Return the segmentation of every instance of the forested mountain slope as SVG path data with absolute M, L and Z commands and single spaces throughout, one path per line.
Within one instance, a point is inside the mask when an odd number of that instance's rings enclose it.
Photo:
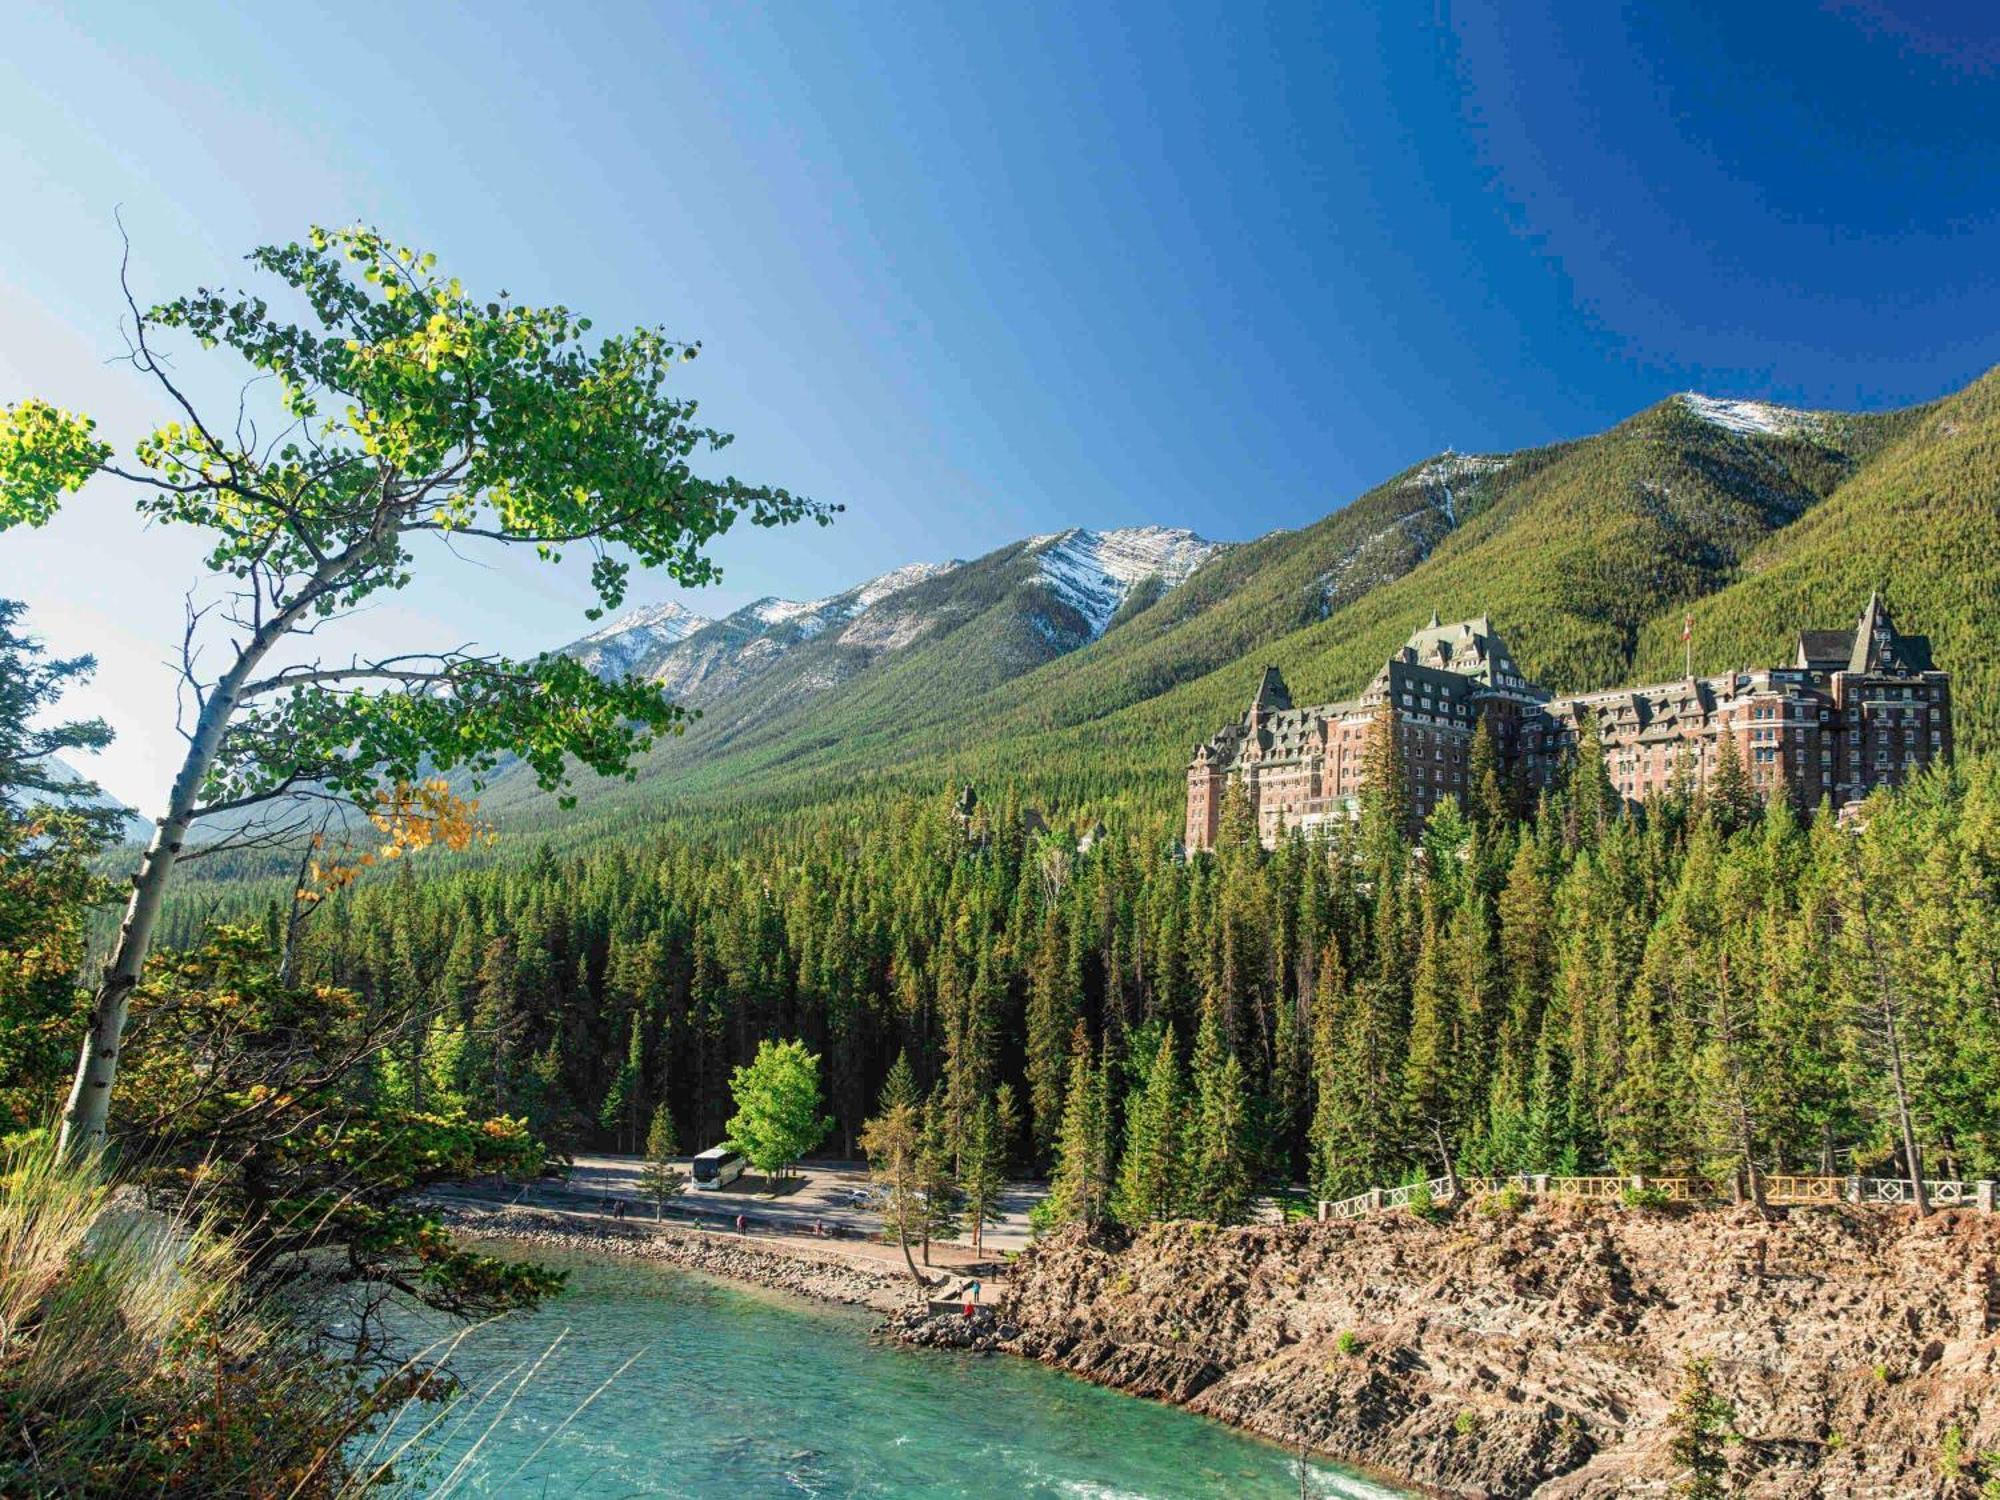
M 1692 608 L 1700 658 L 1712 667 L 1773 659 L 1789 649 L 1795 629 L 1810 621 L 1846 626 L 1870 590 L 1879 587 L 1891 602 L 1900 629 L 1930 635 L 1935 662 L 1953 674 L 1955 725 L 1962 750 L 2000 745 L 2000 657 L 1993 652 L 1992 632 L 2000 620 L 2000 371 L 1994 371 L 1952 397 L 1905 415 L 1897 424 L 1897 438 L 1822 505 L 1770 538 L 1747 556 L 1737 581 Z M 1679 658 L 1679 618 L 1662 616 L 1649 622 L 1641 637 L 1635 669 L 1642 676 L 1671 675 Z
M 1020 569 L 1040 537 L 928 579 L 896 598 L 929 621 L 893 652 L 833 665 L 833 638 L 794 653 L 784 674 L 706 707 L 707 720 L 645 764 L 636 784 L 595 792 L 582 818 L 822 801 L 861 786 L 1007 782 L 1057 804 L 1122 801 L 1163 812 L 1177 801 L 1188 746 L 1239 711 L 1263 663 L 1280 664 L 1301 703 L 1354 693 L 1414 627 L 1430 616 L 1491 615 L 1531 678 L 1569 692 L 1678 673 L 1681 618 L 1695 613 L 1697 670 L 1782 658 L 1801 623 L 1845 624 L 1873 586 L 1883 586 L 1906 629 L 1931 633 L 1940 663 L 1958 674 L 1962 745 L 1992 743 L 2000 712 L 1973 638 L 1996 598 L 1992 553 L 2000 480 L 1995 441 L 2000 374 L 1943 401 L 1886 414 L 1811 413 L 1693 396 L 1671 397 L 1597 436 L 1505 456 L 1441 455 L 1400 474 L 1310 527 L 1215 551 L 1174 589 L 1132 588 L 1100 636 L 1082 628 L 1057 641 L 1037 620 L 1056 616 Z M 539 800 L 504 790 L 494 805 L 532 823 Z

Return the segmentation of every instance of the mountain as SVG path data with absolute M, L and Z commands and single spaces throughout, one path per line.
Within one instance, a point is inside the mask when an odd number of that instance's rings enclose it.
M 1045 799 L 1121 801 L 1166 812 L 1177 803 L 1188 746 L 1239 711 L 1265 662 L 1279 664 L 1301 703 L 1355 693 L 1416 624 L 1430 616 L 1491 615 L 1529 676 L 1556 690 L 1580 691 L 1678 674 L 1680 622 L 1693 612 L 1698 669 L 1783 659 L 1800 624 L 1848 622 L 1873 586 L 1884 587 L 1901 627 L 1931 635 L 1939 661 L 1956 674 L 1959 741 L 1968 751 L 2000 743 L 2000 660 L 1982 645 L 1999 591 L 2000 371 L 1941 401 L 1884 414 L 1811 411 L 1689 392 L 1668 398 L 1597 435 L 1508 454 L 1438 453 L 1306 526 L 1223 547 L 1163 528 L 1043 535 L 930 574 L 777 651 L 777 665 L 756 666 L 757 631 L 714 646 L 724 671 L 670 679 L 706 717 L 643 764 L 635 782 L 589 793 L 584 821 L 637 805 L 667 811 L 820 800 L 866 785 L 1013 782 Z M 677 643 L 660 662 L 685 656 L 724 620 Z
M 125 843 L 142 842 L 151 836 L 153 824 L 136 810 L 100 789 L 92 778 L 62 757 L 50 757 L 43 768 L 53 777 L 83 790 L 74 793 L 50 794 L 51 801 L 78 811 L 109 814 L 108 824 L 115 838 Z
M 955 703 L 1095 641 L 1114 625 L 1156 604 L 1226 548 L 1184 529 L 1152 526 L 1104 530 L 1080 528 L 1026 538 L 974 560 L 910 564 L 824 599 L 804 602 L 767 598 L 663 641 L 652 610 L 642 610 L 565 648 L 605 675 L 635 671 L 701 714 L 686 736 L 663 747 L 647 773 L 660 775 L 669 763 L 697 765 L 721 752 L 782 741 L 788 729 L 811 725 L 823 697 L 844 689 L 843 702 L 903 724 L 929 719 L 943 703 Z M 498 807 L 525 791 L 503 780 L 488 800 Z
M 835 631 L 835 638 L 861 649 L 893 649 L 909 626 L 910 614 L 893 606 L 876 608 L 923 581 L 945 575 L 962 565 L 955 561 L 941 564 L 918 563 L 897 569 L 836 595 L 806 603 L 766 597 L 690 633 L 667 648 L 634 663 L 639 674 L 656 681 L 676 700 L 698 705 L 738 690 L 779 663 L 792 649 Z
M 663 602 L 630 612 L 565 648 L 593 671 L 604 677 L 619 677 L 641 669 L 688 636 L 712 622 L 674 602 Z

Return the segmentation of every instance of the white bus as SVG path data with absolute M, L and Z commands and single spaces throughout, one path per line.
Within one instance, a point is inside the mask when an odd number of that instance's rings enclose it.
M 712 1190 L 723 1188 L 741 1176 L 747 1165 L 744 1157 L 724 1146 L 717 1146 L 692 1158 L 692 1175 L 694 1188 Z

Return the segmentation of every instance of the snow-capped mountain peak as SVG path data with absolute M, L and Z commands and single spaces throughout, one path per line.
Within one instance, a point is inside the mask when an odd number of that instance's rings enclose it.
M 1678 398 L 1697 418 L 1738 434 L 1816 435 L 1824 425 L 1822 414 L 1751 400 L 1715 398 L 1687 391 Z
M 940 563 L 916 563 L 897 568 L 840 593 L 815 600 L 801 602 L 768 597 L 749 607 L 750 614 L 765 627 L 792 625 L 803 639 L 813 638 L 830 627 L 850 621 L 891 596 L 962 566 L 959 560 Z
M 605 677 L 620 677 L 645 658 L 661 652 L 712 622 L 677 602 L 667 601 L 634 609 L 581 638 L 571 650 L 592 672 Z
M 1147 577 L 1158 577 L 1169 589 L 1179 584 L 1222 547 L 1183 528 L 1144 526 L 1098 531 L 1080 527 L 1030 538 L 1024 549 L 1037 560 L 1040 579 L 1057 597 L 1083 617 L 1093 640 L 1102 634 L 1134 588 Z

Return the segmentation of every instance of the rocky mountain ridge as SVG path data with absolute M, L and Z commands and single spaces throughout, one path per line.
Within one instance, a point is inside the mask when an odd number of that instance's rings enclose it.
M 939 600 L 909 599 L 910 591 L 968 566 L 959 559 L 905 565 L 825 598 L 803 602 L 767 596 L 713 621 L 671 601 L 636 609 L 565 648 L 603 676 L 635 674 L 658 682 L 669 696 L 697 707 L 740 689 L 797 646 L 823 638 L 876 655 L 903 650 L 936 626 L 949 624 L 962 613 Z M 1027 621 L 1058 652 L 1096 640 L 1141 589 L 1154 598 L 1180 584 L 1222 547 L 1183 528 L 1145 526 L 1099 531 L 1081 527 L 1027 538 L 988 556 L 1015 560 L 1021 584 L 1045 590 L 1049 609 L 1025 605 Z M 821 672 L 806 678 L 807 687 L 825 689 L 851 674 Z

